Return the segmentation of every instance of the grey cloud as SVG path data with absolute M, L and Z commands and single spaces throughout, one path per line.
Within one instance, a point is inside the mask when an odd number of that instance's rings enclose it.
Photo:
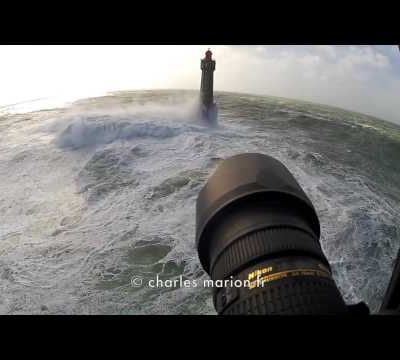
M 398 99 L 400 88 L 400 52 L 393 52 L 394 47 L 374 46 L 327 46 L 234 46 L 216 47 L 215 52 L 217 60 L 216 86 L 222 90 L 254 93 L 293 98 L 322 103 L 368 114 L 400 124 L 400 105 Z M 399 60 L 396 64 L 396 55 Z

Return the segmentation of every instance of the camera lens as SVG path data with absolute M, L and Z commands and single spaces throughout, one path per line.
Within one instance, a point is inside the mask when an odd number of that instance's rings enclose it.
M 237 155 L 223 161 L 200 192 L 196 203 L 196 243 L 201 264 L 213 282 L 213 300 L 216 311 L 221 314 L 335 314 L 346 313 L 347 309 L 342 297 L 332 277 L 330 266 L 320 246 L 320 226 L 316 212 L 311 202 L 287 168 L 279 161 L 269 156 L 253 153 Z

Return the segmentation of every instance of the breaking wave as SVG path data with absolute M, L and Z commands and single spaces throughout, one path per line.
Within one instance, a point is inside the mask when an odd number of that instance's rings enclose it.
M 184 103 L 177 101 L 185 92 L 122 92 L 112 96 L 81 101 L 62 110 L 7 116 L 3 122 L 0 150 L 0 215 L 3 221 L 0 225 L 0 314 L 52 314 L 214 314 L 210 290 L 192 288 L 162 289 L 132 288 L 129 283 L 133 275 L 149 279 L 157 275 L 170 280 L 181 274 L 190 280 L 206 277 L 199 263 L 194 243 L 195 223 L 195 201 L 201 186 L 222 159 L 242 152 L 262 152 L 277 158 L 290 169 L 316 207 L 322 227 L 321 244 L 332 266 L 335 278 L 348 303 L 364 300 L 376 311 L 389 278 L 399 239 L 400 167 L 397 160 L 400 155 L 400 129 L 369 119 L 373 127 L 358 127 L 355 132 L 349 127 L 367 119 L 353 114 L 289 101 L 219 93 L 219 128 L 209 128 L 195 119 L 195 98 Z M 396 136 L 386 137 L 389 131 Z
M 120 121 L 116 121 L 110 117 L 100 121 L 97 117 L 94 120 L 89 118 L 85 120 L 79 120 L 71 124 L 62 132 L 57 140 L 57 145 L 63 148 L 68 148 L 77 149 L 90 146 L 104 144 L 108 144 L 117 140 L 130 140 L 136 137 L 149 137 L 157 139 L 163 139 L 179 135 L 183 131 L 182 128 L 162 125 L 157 125 L 149 123 L 133 124 L 124 120 Z

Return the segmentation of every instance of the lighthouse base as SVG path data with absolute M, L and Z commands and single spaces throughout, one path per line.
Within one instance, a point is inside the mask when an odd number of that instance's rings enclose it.
M 201 119 L 211 125 L 215 125 L 217 123 L 218 111 L 217 105 L 214 102 L 213 104 L 207 107 L 203 105 L 201 105 L 200 110 L 200 115 Z

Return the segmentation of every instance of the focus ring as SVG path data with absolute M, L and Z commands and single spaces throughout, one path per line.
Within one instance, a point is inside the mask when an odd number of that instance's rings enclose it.
M 224 250 L 217 258 L 212 265 L 211 272 L 211 276 L 213 280 L 223 279 L 235 272 L 240 271 L 241 267 L 261 257 L 289 251 L 293 251 L 305 253 L 318 257 L 330 269 L 329 264 L 323 253 L 318 241 L 308 233 L 297 228 L 281 227 L 275 227 L 262 230 L 241 237 Z

